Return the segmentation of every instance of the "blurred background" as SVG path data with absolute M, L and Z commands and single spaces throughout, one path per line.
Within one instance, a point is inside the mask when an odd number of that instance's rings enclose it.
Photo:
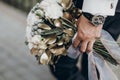
M 0 0 L 0 80 L 55 80 L 55 78 L 51 75 L 47 66 L 38 65 L 37 62 L 34 57 L 30 54 L 29 50 L 25 44 L 24 45 L 25 37 L 26 19 L 27 15 L 30 10 L 39 0 Z M 116 72 L 120 80 L 120 70 L 119 66 L 117 67 L 112 66 L 114 71 Z M 120 41 L 119 39 L 118 41 Z
M 31 55 L 28 48 L 24 43 L 25 39 L 25 35 L 26 21 L 27 14 L 30 10 L 36 3 L 37 2 L 41 0 L 0 0 L 0 80 L 55 80 L 55 78 L 51 75 L 47 66 L 38 65 L 37 61 L 36 61 L 34 56 Z
M 0 0 L 11 5 L 15 7 L 20 9 L 21 10 L 26 11 L 24 12 L 29 12 L 32 7 L 38 2 L 41 0 Z

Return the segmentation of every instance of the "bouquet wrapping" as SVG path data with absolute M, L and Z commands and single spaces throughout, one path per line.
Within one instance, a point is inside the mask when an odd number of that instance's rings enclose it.
M 119 80 L 113 72 L 112 70 L 108 65 L 102 56 L 95 52 L 91 52 L 89 55 L 88 59 L 90 60 L 89 63 L 89 67 L 88 65 L 89 71 L 89 79 L 92 80 L 99 80 L 97 77 L 97 75 L 94 75 L 96 71 L 95 66 L 97 68 L 100 74 L 100 80 Z M 101 39 L 100 39 L 103 44 L 107 50 L 108 51 L 108 55 L 109 53 L 119 64 L 120 62 L 120 48 L 118 44 L 114 40 L 108 32 L 103 30 L 102 32 Z

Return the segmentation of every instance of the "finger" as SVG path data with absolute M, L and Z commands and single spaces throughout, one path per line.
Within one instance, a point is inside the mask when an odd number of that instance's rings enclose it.
M 95 40 L 91 41 L 88 43 L 87 51 L 86 49 L 87 52 L 91 52 L 93 49 L 93 47 Z
M 79 46 L 80 42 L 80 39 L 77 37 L 79 36 L 77 36 L 74 41 L 73 45 L 75 48 Z
M 76 22 L 77 28 L 79 26 L 80 20 L 79 18 L 78 21 Z
M 86 52 L 88 41 L 83 41 L 81 44 L 80 50 L 82 53 Z

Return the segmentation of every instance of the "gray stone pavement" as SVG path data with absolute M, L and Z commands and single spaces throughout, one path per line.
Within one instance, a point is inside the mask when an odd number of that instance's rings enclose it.
M 1 2 L 0 3 L 0 80 L 55 80 L 55 78 L 51 75 L 47 66 L 44 66 L 38 65 L 35 59 L 30 53 L 27 47 L 24 43 L 25 37 L 25 33 L 26 19 L 26 15 L 20 11 Z M 120 67 L 118 66 L 119 67 L 112 66 L 113 69 L 120 79 Z M 119 40 L 120 42 L 120 39 Z
M 20 11 L 7 5 L 0 2 L 0 80 L 55 80 L 50 73 L 48 67 L 46 66 L 42 66 L 38 65 L 34 57 L 30 54 L 28 49 L 26 45 L 24 44 L 25 36 L 26 17 L 26 15 Z

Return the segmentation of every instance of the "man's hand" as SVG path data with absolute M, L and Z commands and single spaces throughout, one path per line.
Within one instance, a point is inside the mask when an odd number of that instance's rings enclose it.
M 96 39 L 100 37 L 102 28 L 102 25 L 98 26 L 94 26 L 87 18 L 82 15 L 78 20 L 77 27 L 78 25 L 78 33 L 74 41 L 74 44 L 73 44 L 75 48 L 79 46 L 80 44 L 80 51 L 83 52 L 88 52 L 92 51 L 93 47 L 93 45 Z

